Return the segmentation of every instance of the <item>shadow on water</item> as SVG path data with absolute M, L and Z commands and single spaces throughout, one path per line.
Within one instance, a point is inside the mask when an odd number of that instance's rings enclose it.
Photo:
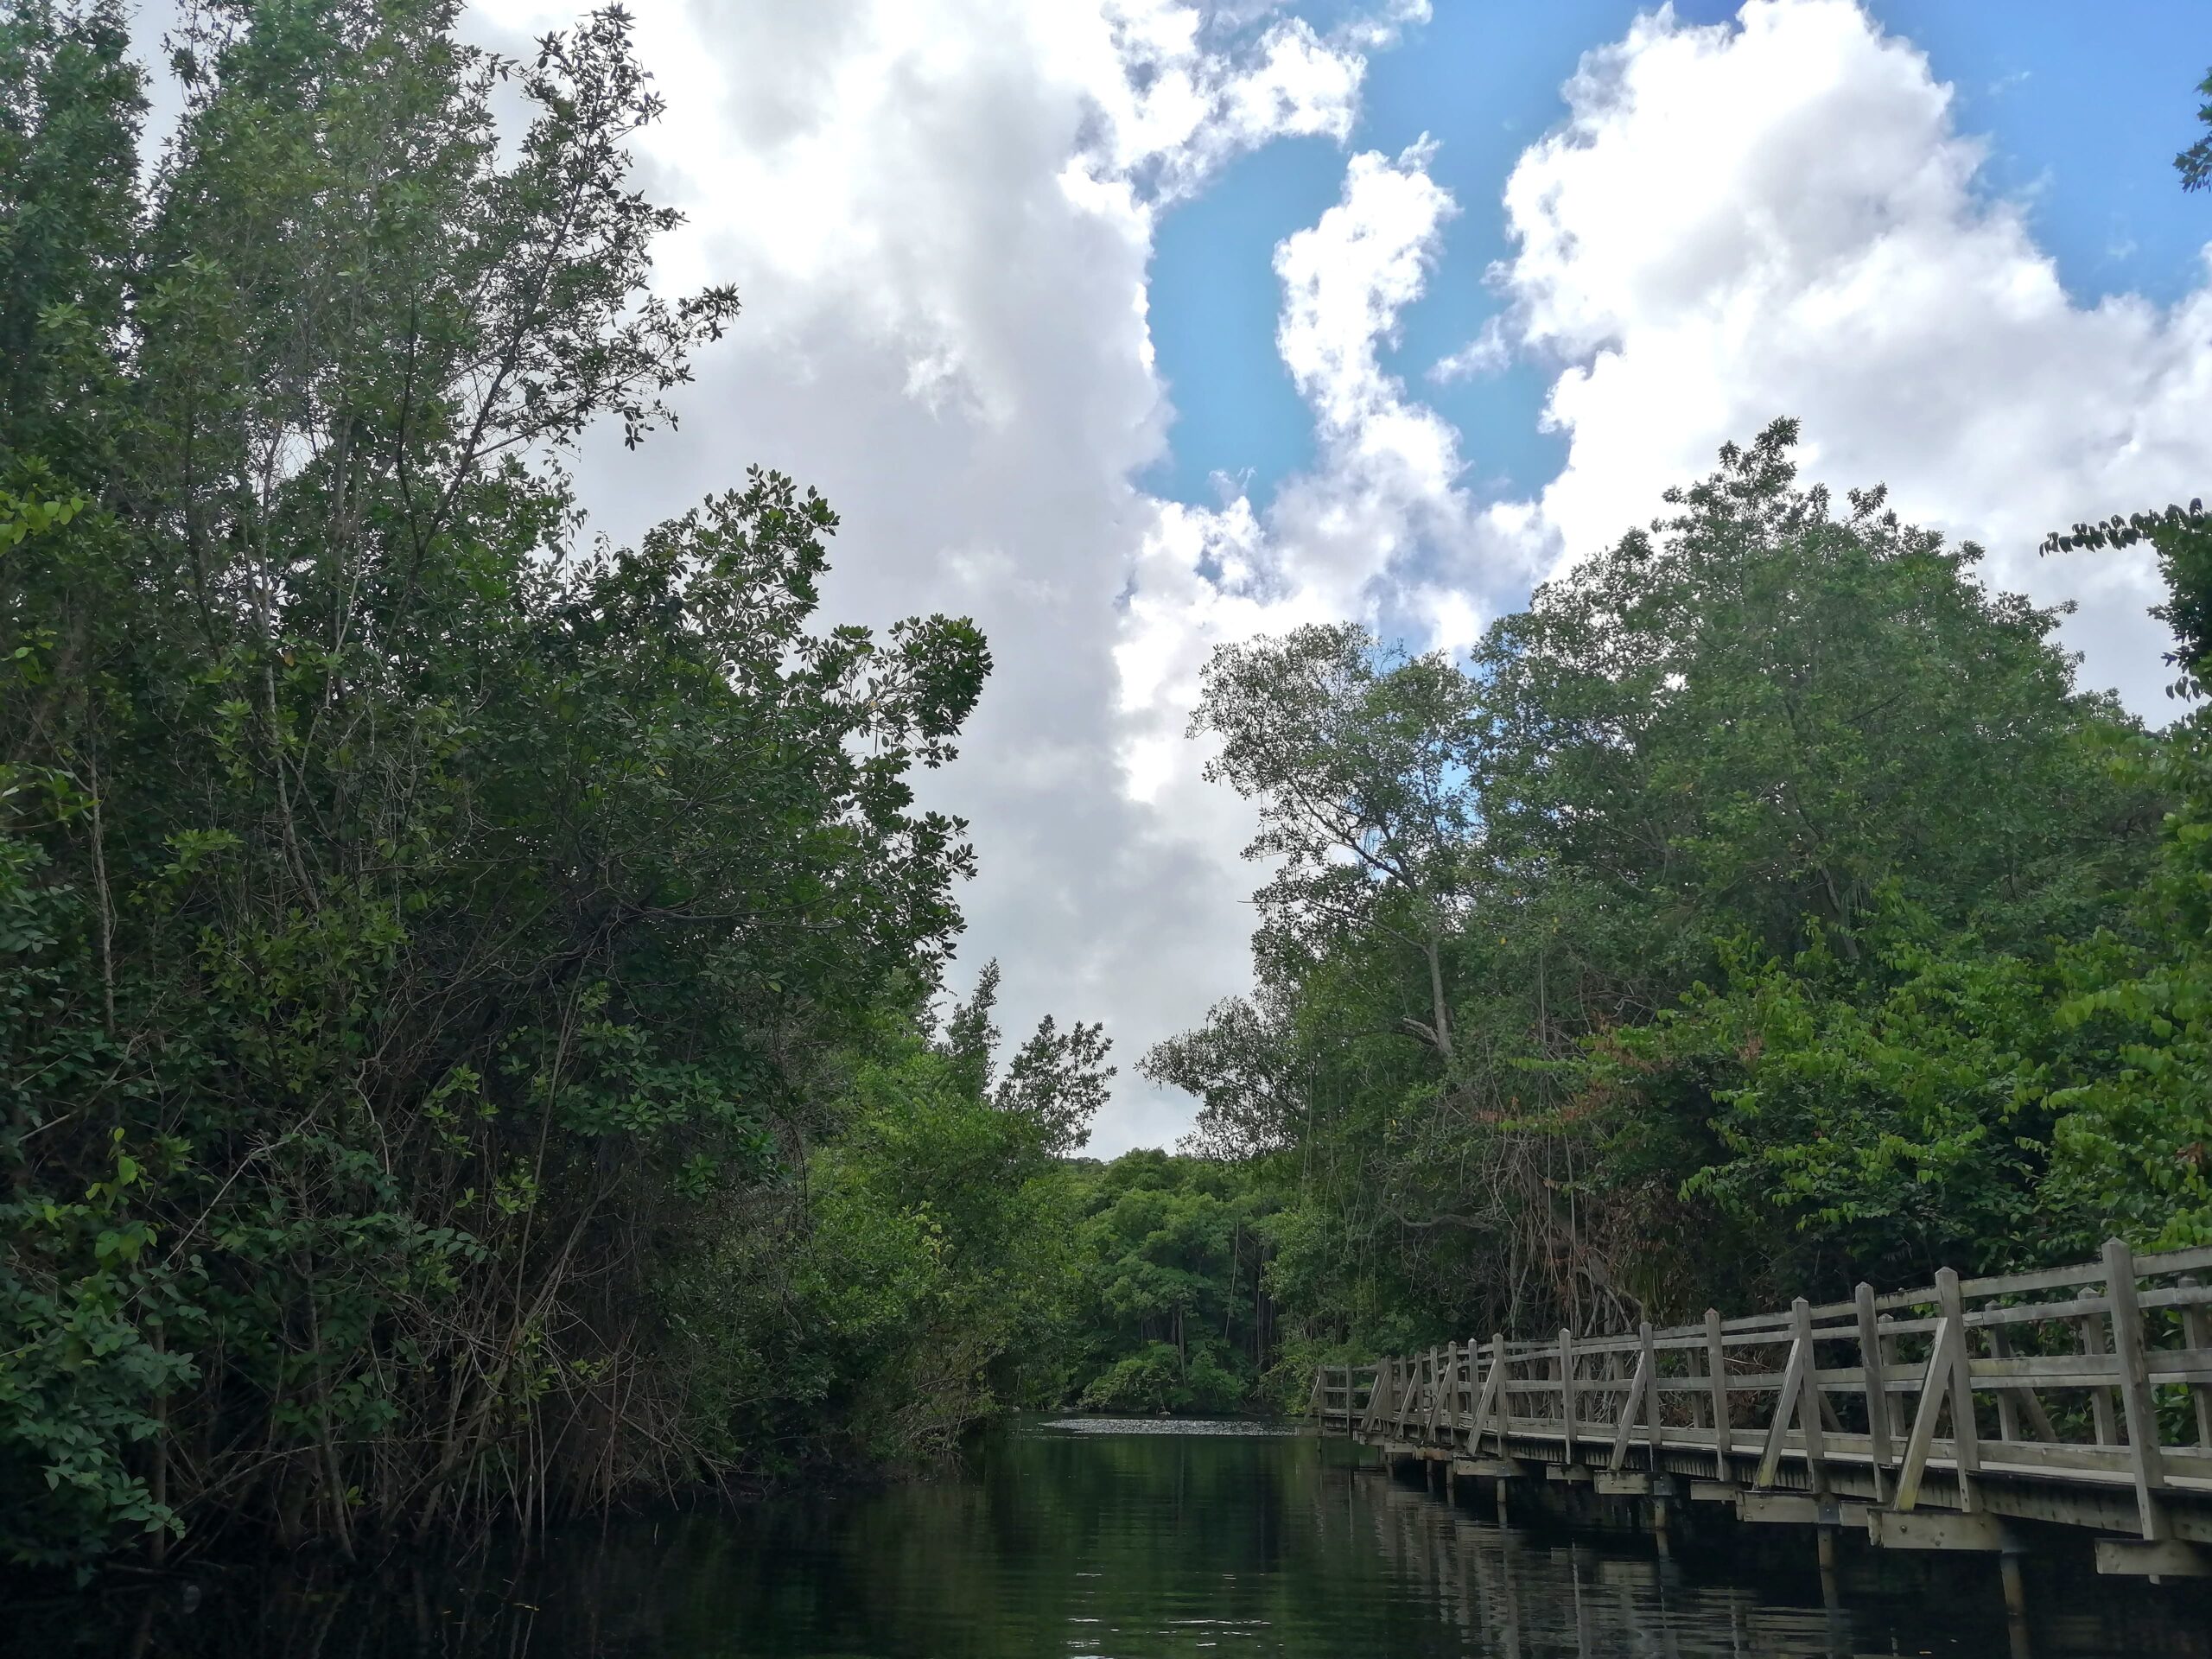
M 740 1512 L 636 1518 L 559 1536 L 528 1557 L 495 1554 L 458 1566 L 417 1561 L 344 1579 L 282 1572 L 209 1580 L 190 1610 L 177 1586 L 17 1610 L 0 1624 L 5 1652 L 363 1659 L 416 1654 L 468 1659 L 643 1659 L 646 1656 L 872 1656 L 878 1659 L 1171 1655 L 1216 1649 L 1308 1659 L 1656 1656 L 2011 1655 L 2021 1633 L 2008 1631 L 1995 1567 L 1986 1560 L 1845 1552 L 1824 1581 L 1808 1538 L 1713 1532 L 1663 1561 L 1641 1537 L 1508 1530 L 1363 1466 L 1345 1444 L 1240 1430 L 1088 1423 L 1021 1425 L 994 1439 L 962 1477 L 849 1497 L 777 1502 Z M 2030 1586 L 2029 1649 L 2043 1659 L 2145 1654 L 2212 1656 L 2202 1596 L 2102 1582 L 2059 1567 L 2037 1573 Z

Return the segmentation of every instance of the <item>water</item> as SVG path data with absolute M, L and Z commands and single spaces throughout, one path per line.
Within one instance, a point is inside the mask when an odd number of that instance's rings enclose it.
M 2097 1580 L 2062 1557 L 2031 1573 L 2030 1628 L 2007 1630 L 1995 1563 L 1981 1557 L 1882 1554 L 1848 1546 L 1824 1585 L 1809 1534 L 1789 1528 L 1689 1531 L 1669 1561 L 1642 1535 L 1507 1530 L 1374 1471 L 1345 1443 L 1217 1426 L 1093 1423 L 1023 1425 L 994 1439 L 963 1476 L 860 1495 L 623 1522 L 559 1536 L 532 1559 L 415 1564 L 344 1579 L 230 1574 L 208 1580 L 192 1607 L 175 1584 L 0 1616 L 0 1650 L 284 1659 L 1128 1659 L 1212 1653 L 1306 1659 L 1585 1656 L 1916 1655 L 2212 1655 L 2202 1592 Z

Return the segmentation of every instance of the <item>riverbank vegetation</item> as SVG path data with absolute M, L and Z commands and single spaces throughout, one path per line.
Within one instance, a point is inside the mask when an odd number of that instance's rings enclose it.
M 1911 526 L 1871 486 L 1840 499 L 1796 478 L 1795 423 L 1783 419 L 1668 498 L 1668 515 L 1536 590 L 1527 610 L 1498 620 L 1464 661 L 1397 652 L 1359 626 L 1313 626 L 1217 652 L 1192 730 L 1217 746 L 1211 775 L 1258 810 L 1255 988 L 1144 1057 L 1142 1071 L 1202 1102 L 1191 1150 L 1237 1165 L 1260 1187 L 1277 1346 L 1261 1358 L 1263 1394 L 1298 1401 L 1315 1363 L 1493 1332 L 1663 1321 L 1928 1280 L 1940 1264 L 1984 1274 L 2083 1259 L 2112 1233 L 2152 1249 L 2212 1243 L 2212 518 L 2200 499 L 2074 525 L 2041 550 L 2076 567 L 2126 548 L 2155 556 L 2179 718 L 2155 731 L 2077 678 L 2050 609 L 1985 584 L 1980 549 Z M 2175 158 L 2185 190 L 2207 183 L 2206 142 Z
M 2207 715 L 2152 734 L 2105 696 L 2077 687 L 2052 613 L 1980 584 L 1977 551 L 1903 524 L 1873 490 L 1840 502 L 1796 483 L 1786 421 L 1671 499 L 1674 514 L 1539 591 L 1529 610 L 1495 624 L 1467 663 L 1393 653 L 1357 626 L 1318 626 L 1217 652 L 1196 724 L 1220 744 L 1217 776 L 1257 804 L 1274 880 L 1258 894 L 1257 989 L 1147 1057 L 1146 1071 L 1200 1097 L 1199 1147 L 1274 1173 L 1282 1198 L 1268 1287 L 1285 1313 L 1287 1381 L 1323 1351 L 1749 1306 L 1926 1279 L 1938 1264 L 1986 1273 L 2087 1256 L 2114 1229 L 2152 1248 L 2212 1239 L 2212 1122 L 2205 1110 Z M 2171 585 L 2178 690 L 2194 696 L 2206 658 L 2212 518 L 2193 505 L 2054 537 L 2053 552 L 2149 540 Z
M 213 0 L 171 42 L 183 111 L 154 165 L 139 164 L 147 91 L 118 3 L 34 3 L 0 22 L 0 1548 L 16 1565 L 309 1540 L 341 1551 L 690 1488 L 930 1458 L 1008 1405 L 1222 1412 L 1295 1395 L 1313 1358 L 1507 1327 L 1688 1310 L 2081 1255 L 2114 1226 L 2148 1245 L 2212 1237 L 2212 728 L 2200 713 L 2156 733 L 2075 678 L 2050 612 L 1982 586 L 1975 553 L 1900 521 L 1880 496 L 1800 487 L 1782 422 L 1452 661 L 1337 625 L 1224 648 L 1209 668 L 1196 728 L 1262 822 L 1255 988 L 1143 1062 L 1203 1108 L 1189 1149 L 1077 1160 L 1114 1070 L 1098 1027 L 1048 1020 L 1019 1043 L 997 1030 L 995 968 L 944 1009 L 965 826 L 916 803 L 916 774 L 951 762 L 991 661 L 969 620 L 921 616 L 876 634 L 818 614 L 836 512 L 792 480 L 761 471 L 619 547 L 588 536 L 562 460 L 588 428 L 649 442 L 738 296 L 651 288 L 652 246 L 677 220 L 634 189 L 626 142 L 660 110 L 612 10 L 507 65 L 458 41 L 449 0 Z M 2077 529 L 2055 558 L 2148 539 L 2163 562 L 2186 689 L 2212 652 L 2212 528 L 2179 510 Z

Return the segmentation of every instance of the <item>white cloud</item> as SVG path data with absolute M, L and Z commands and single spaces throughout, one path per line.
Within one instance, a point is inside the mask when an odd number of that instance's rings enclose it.
M 1664 485 L 1703 474 L 1722 440 L 1747 438 L 1776 415 L 1801 416 L 1811 474 L 1837 485 L 1886 481 L 1902 512 L 1989 547 L 1988 578 L 2048 601 L 2077 596 L 2082 609 L 2065 629 L 2091 683 L 2119 684 L 2139 709 L 2157 709 L 2161 633 L 2142 613 L 2157 595 L 2147 559 L 2036 557 L 2042 532 L 2073 520 L 2202 493 L 2212 470 L 2212 289 L 2164 310 L 2135 297 L 2075 303 L 2015 204 L 1976 194 L 1982 146 L 1955 128 L 1951 92 L 1910 41 L 1885 35 L 1850 0 L 1752 0 L 1734 27 L 1686 28 L 1666 11 L 1638 20 L 1623 42 L 1588 54 L 1567 88 L 1569 120 L 1521 156 L 1503 197 L 1517 252 L 1498 272 L 1520 346 L 1564 359 L 1547 412 L 1571 440 L 1565 470 L 1541 493 L 1529 529 L 1556 558 L 1585 556 L 1649 515 Z
M 1502 372 L 1510 363 L 1512 346 L 1505 333 L 1503 317 L 1493 316 L 1465 347 L 1436 361 L 1427 372 L 1428 379 L 1441 385 L 1487 377 Z

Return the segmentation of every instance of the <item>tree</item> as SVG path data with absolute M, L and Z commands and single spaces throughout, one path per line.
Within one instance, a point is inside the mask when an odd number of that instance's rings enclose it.
M 652 243 L 677 220 L 632 188 L 628 140 L 661 109 L 611 9 L 508 65 L 456 39 L 448 0 L 219 0 L 193 10 L 173 44 L 185 107 L 162 168 L 143 183 L 134 169 L 142 83 L 114 4 L 32 3 L 0 22 L 0 490 L 18 536 L 0 535 L 0 1552 L 23 1562 L 82 1562 L 144 1535 L 209 1546 L 230 1526 L 337 1545 L 506 1515 L 531 1522 L 627 1492 L 786 1461 L 796 1421 L 828 1444 L 840 1423 L 691 1385 L 709 1355 L 808 1347 L 748 1286 L 838 1276 L 838 1250 L 907 1213 L 892 1183 L 858 1181 L 851 1205 L 810 1211 L 810 1154 L 867 1122 L 868 1051 L 905 1052 L 960 930 L 954 887 L 973 865 L 959 822 L 915 807 L 911 774 L 950 761 L 990 660 L 964 619 L 912 619 L 884 634 L 814 621 L 835 513 L 785 478 L 760 472 L 620 549 L 587 539 L 559 460 L 598 421 L 642 442 L 737 304 L 728 288 L 664 298 L 648 285 Z M 1038 1132 L 997 1113 L 981 1180 L 1022 1192 Z M 866 1360 L 920 1380 L 935 1326 L 909 1320 Z M 502 143 L 493 101 L 513 94 L 526 123 Z
M 2138 929 L 2103 933 L 2082 955 L 2061 1016 L 2118 1054 L 2118 1068 L 2082 1081 L 2056 1096 L 2067 1113 L 2056 1128 L 2057 1152 L 2050 1183 L 2052 1200 L 2154 1248 L 2178 1248 L 2212 1241 L 2212 717 L 2200 706 L 2159 737 L 2141 739 L 2113 756 L 2113 776 L 2120 787 L 2152 790 L 2170 804 L 2159 829 L 2157 861 L 2138 899 Z M 2155 611 L 2177 636 L 2170 659 L 2182 671 L 2172 694 L 2201 698 L 2212 658 L 2212 514 L 2192 504 L 2083 526 L 2046 541 L 2046 551 L 2113 549 L 2149 543 L 2169 588 L 2169 601 Z
M 994 1105 L 1033 1124 L 1046 1150 L 1063 1157 L 1088 1144 L 1090 1123 L 1109 1097 L 1109 1084 L 1116 1070 L 1105 1061 L 1111 1046 L 1100 1024 L 1071 1023 L 1064 1032 L 1048 1014 L 1008 1062 L 1006 1075 L 993 1096 Z
M 1272 1247 L 1268 1227 L 1278 1202 L 1254 1173 L 1238 1166 L 1140 1149 L 1124 1154 L 1100 1170 L 1082 1195 L 1077 1249 L 1082 1268 L 1076 1363 L 1069 1387 L 1079 1403 L 1092 1408 L 1154 1413 L 1217 1413 L 1256 1404 L 1261 1375 L 1274 1355 L 1273 1306 L 1265 1282 Z
M 2109 697 L 2080 692 L 2054 637 L 2059 613 L 1982 588 L 1976 550 L 1902 523 L 1877 489 L 1835 499 L 1798 483 L 1786 421 L 1669 498 L 1669 515 L 1580 564 L 1488 630 L 1465 670 L 1437 658 L 1388 659 L 1356 631 L 1308 631 L 1217 658 L 1199 724 L 1224 740 L 1218 774 L 1262 804 L 1255 854 L 1283 859 L 1254 944 L 1259 989 L 1147 1057 L 1147 1072 L 1200 1096 L 1202 1145 L 1265 1160 L 1296 1197 L 1274 1271 L 1306 1351 L 1692 1312 L 1711 1300 L 1831 1291 L 1850 1275 L 1971 1248 L 2005 1262 L 2045 1254 L 2063 1234 L 2039 1215 L 2058 1091 L 2098 1075 L 2097 1033 L 2060 1031 L 2054 1002 L 2078 964 L 2058 944 L 2122 918 L 2115 896 L 2142 878 L 2157 811 L 2152 789 L 2113 786 L 2103 758 L 2139 734 Z
M 2049 1183 L 2052 1201 L 2156 1248 L 2212 1241 L 2212 714 L 2199 707 L 2159 738 L 2144 738 L 2115 756 L 2114 779 L 2124 787 L 2153 790 L 2171 804 L 2159 828 L 2157 861 L 2138 899 L 2138 931 L 2101 933 L 2075 973 L 2062 1018 L 2116 1052 L 2120 1065 L 2056 1096 L 2068 1115 L 2056 1126 L 2056 1154 Z M 2182 671 L 2168 694 L 2194 701 L 2203 695 L 2212 659 L 2212 516 L 2196 499 L 2187 506 L 2113 516 L 2045 537 L 2044 554 L 2152 546 L 2168 589 L 2168 601 L 2153 611 L 2177 636 L 2168 660 Z M 2185 191 L 2212 184 L 2212 137 L 2175 158 Z M 2212 127 L 2212 101 L 2198 115 Z M 2199 89 L 2212 98 L 2212 76 Z
M 2196 190 L 2212 187 L 2212 134 L 2208 134 L 2176 156 L 2175 164 L 2184 190 Z M 2198 118 L 2208 128 L 2212 128 L 2212 73 L 2209 73 L 2197 89 L 2208 100 L 2199 108 Z
M 1453 1051 L 1446 941 L 1465 920 L 1471 894 L 1484 732 L 1474 690 L 1440 653 L 1394 660 L 1363 628 L 1316 624 L 1281 638 L 1218 647 L 1205 666 L 1190 734 L 1217 738 L 1220 747 L 1205 773 L 1257 804 L 1262 826 L 1244 853 L 1252 861 L 1280 860 L 1276 875 L 1255 897 L 1274 949 L 1305 950 L 1352 931 L 1384 933 L 1420 959 L 1429 993 L 1421 1014 L 1405 1014 L 1402 1024 L 1448 1062 Z

